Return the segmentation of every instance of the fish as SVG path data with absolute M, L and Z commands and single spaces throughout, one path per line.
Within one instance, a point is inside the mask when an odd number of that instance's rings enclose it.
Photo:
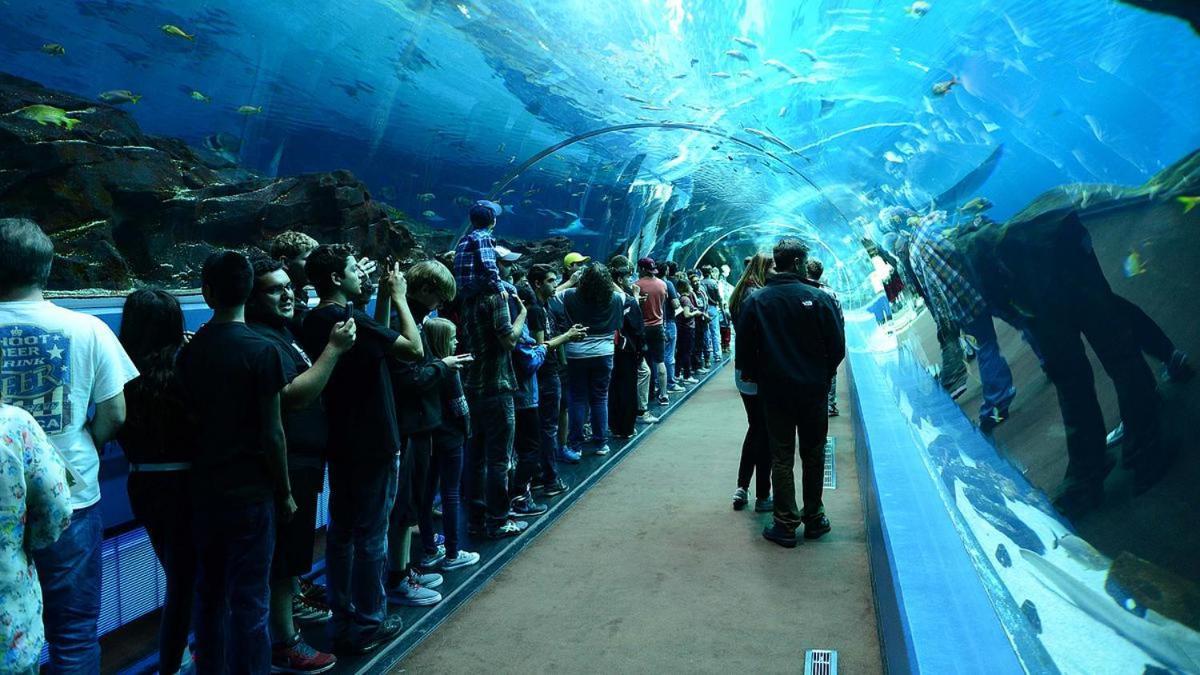
M 937 83 L 932 87 L 932 93 L 936 96 L 943 96 L 950 92 L 951 90 L 958 82 L 957 78 L 953 78 L 950 80 Z
M 422 216 L 431 221 L 438 222 L 444 221 L 445 219 L 441 217 L 435 212 L 431 210 L 427 210 L 422 212 Z
M 710 77 L 721 79 L 727 79 L 731 77 L 729 73 L 722 71 L 710 73 Z
M 248 116 L 254 115 L 261 114 L 263 109 L 262 106 L 257 106 L 243 105 L 238 108 L 237 111 L 240 114 Z
M 788 111 L 788 107 L 786 106 L 782 106 L 784 107 L 781 107 L 778 113 L 778 117 L 783 118 L 781 117 L 785 117 Z
M 208 135 L 204 140 L 205 147 L 214 152 L 230 155 L 235 154 L 240 151 L 241 142 L 236 136 L 222 132 Z
M 832 112 L 837 102 L 830 100 L 822 99 L 820 103 L 820 109 L 819 116 L 824 117 Z
M 188 34 L 180 28 L 171 24 L 165 24 L 160 27 L 161 31 L 168 35 L 185 39 L 191 41 L 195 41 L 195 36 Z
M 200 92 L 195 90 L 190 92 L 190 96 L 192 99 L 206 104 L 211 103 L 211 98 Z
M 599 236 L 604 233 L 588 228 L 577 215 L 570 223 L 565 226 L 549 230 L 550 234 L 566 236 Z M 565 212 L 569 215 L 574 215 L 569 212 Z
M 1183 214 L 1191 212 L 1200 202 L 1200 196 L 1177 196 L 1176 201 L 1184 206 Z
M 434 193 L 422 193 L 417 195 L 418 201 L 423 202 L 427 202 L 432 201 L 436 198 Z
M 65 56 L 66 52 L 65 48 L 63 45 L 56 43 L 46 43 L 41 46 L 40 51 L 53 56 Z
M 933 7 L 927 2 L 923 0 L 917 0 L 905 9 L 906 14 L 914 18 L 920 18 L 925 16 Z
M 690 74 L 686 73 L 681 73 L 672 76 L 672 79 L 682 79 L 686 78 Z
M 776 59 L 770 59 L 763 61 L 763 64 L 790 75 L 797 76 L 798 74 L 792 67 Z
M 649 103 L 644 99 L 629 95 L 623 95 L 623 98 L 632 102 L 643 104 Z
M 497 152 L 503 154 L 505 151 L 506 147 L 506 143 L 502 142 L 497 146 Z
M 758 45 L 750 39 L 742 37 L 732 37 L 733 41 L 745 46 L 748 48 L 758 50 Z
M 128 103 L 136 104 L 143 96 L 135 94 L 129 90 L 111 90 L 99 94 L 98 98 L 106 103 L 116 105 Z
M 760 137 L 789 151 L 790 152 L 795 152 L 795 150 L 788 144 L 769 132 L 754 128 L 746 128 L 745 131 Z
M 725 55 L 735 59 L 743 61 L 748 63 L 748 59 L 744 53 L 738 50 L 726 50 Z
M 472 205 L 473 201 L 470 197 L 463 196 L 459 196 L 454 199 L 455 204 L 461 207 L 468 207 Z
M 669 110 L 669 108 L 660 106 L 650 105 L 644 105 L 639 107 L 644 110 L 655 111 L 662 111 Z
M 815 63 L 819 60 L 817 55 L 814 50 L 809 49 L 805 49 L 801 48 L 796 50 L 799 54 L 806 56 L 811 62 Z
M 905 162 L 904 158 L 898 154 L 894 152 L 889 150 L 884 153 L 883 157 L 887 162 L 897 164 L 901 164 Z
M 1130 278 L 1141 275 L 1146 273 L 1147 269 L 1145 262 L 1140 252 L 1137 248 L 1133 248 L 1123 262 L 1123 273 L 1126 278 Z
M 982 213 L 992 208 L 994 203 L 984 197 L 978 197 L 968 202 L 959 208 L 959 213 Z
M 690 66 L 693 66 L 699 63 L 699 59 L 695 58 L 691 58 L 693 59 L 690 59 Z
M 68 117 L 69 112 L 57 107 L 41 104 L 36 104 L 16 110 L 12 114 L 34 121 L 43 126 L 50 124 L 66 128 L 69 132 L 81 121 Z

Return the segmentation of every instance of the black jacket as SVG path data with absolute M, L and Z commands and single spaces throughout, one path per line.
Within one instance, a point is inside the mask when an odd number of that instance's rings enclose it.
M 424 345 L 424 358 L 416 362 L 403 362 L 393 359 L 388 360 L 396 400 L 397 418 L 401 436 L 405 437 L 432 431 L 443 423 L 441 387 L 444 380 L 453 376 L 454 371 L 441 360 L 433 357 L 421 330 L 421 335 Z
M 781 273 L 770 277 L 765 285 L 742 302 L 737 319 L 736 361 L 744 379 L 758 383 L 760 394 L 790 396 L 805 393 L 827 393 L 830 382 L 845 354 L 844 328 L 836 304 L 832 297 L 795 273 Z

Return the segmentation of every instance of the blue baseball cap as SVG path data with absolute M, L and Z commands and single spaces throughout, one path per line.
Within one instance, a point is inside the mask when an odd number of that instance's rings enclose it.
M 503 211 L 502 207 L 498 203 L 488 200 L 477 200 L 472 206 L 470 212 L 472 216 L 478 215 L 489 215 L 493 218 L 499 217 Z

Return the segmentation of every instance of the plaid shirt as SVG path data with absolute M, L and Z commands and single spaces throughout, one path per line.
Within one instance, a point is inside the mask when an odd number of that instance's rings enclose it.
M 913 236 L 911 245 L 910 258 L 914 274 L 928 296 L 928 300 L 936 306 L 935 311 L 950 318 L 961 327 L 982 316 L 987 315 L 989 311 L 982 296 L 973 283 L 966 258 L 943 233 L 944 223 L 927 223 L 918 227 Z
M 518 388 L 510 350 L 501 343 L 502 336 L 512 333 L 512 325 L 508 304 L 501 294 L 489 293 L 464 302 L 461 324 L 463 348 L 476 359 L 464 367 L 463 387 L 474 396 L 484 397 L 513 392 Z
M 487 227 L 473 230 L 462 237 L 456 247 L 454 266 L 455 278 L 459 291 L 468 297 L 475 295 L 479 292 L 486 291 L 497 293 L 501 292 L 499 269 L 496 262 L 495 241 Z

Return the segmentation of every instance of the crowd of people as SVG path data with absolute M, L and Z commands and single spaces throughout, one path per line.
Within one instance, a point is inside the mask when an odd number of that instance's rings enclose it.
M 174 294 L 154 289 L 136 290 L 125 299 L 118 336 L 95 316 L 67 310 L 44 299 L 54 245 L 37 224 L 25 219 L 0 219 L 0 284 L 0 343 L 5 371 L 0 396 L 0 446 L 22 528 L 4 528 L 1 554 L 14 558 L 15 579 L 3 578 L 3 671 L 34 671 L 44 642 L 54 672 L 99 672 L 100 587 L 99 450 L 117 440 L 129 463 L 127 487 L 131 511 L 145 529 L 167 579 L 158 646 L 160 671 L 324 673 L 343 655 L 368 653 L 399 635 L 403 622 L 388 607 L 438 604 L 443 575 L 480 563 L 468 542 L 516 536 L 570 488 L 558 469 L 589 454 L 607 455 L 611 438 L 629 438 L 640 425 L 656 423 L 651 404 L 667 404 L 730 353 L 729 268 L 705 267 L 683 273 L 672 263 L 614 257 L 606 265 L 574 252 L 557 265 L 519 266 L 521 255 L 497 244 L 492 234 L 501 208 L 483 200 L 470 209 L 471 228 L 452 253 L 408 267 L 362 258 L 347 244 L 322 244 L 297 231 L 279 234 L 261 258 L 219 250 L 204 261 L 200 285 L 211 316 L 193 335 Z M 327 474 L 329 489 L 324 586 L 312 583 L 318 497 Z M 331 623 L 334 653 L 319 652 L 302 637 L 302 627 Z

